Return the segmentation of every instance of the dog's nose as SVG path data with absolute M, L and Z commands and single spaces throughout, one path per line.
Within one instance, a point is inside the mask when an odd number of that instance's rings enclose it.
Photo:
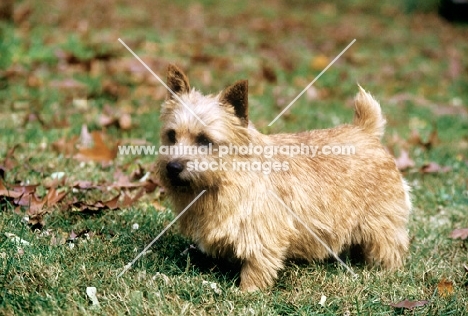
M 167 172 L 171 175 L 178 175 L 183 171 L 184 167 L 181 163 L 176 161 L 172 161 L 167 164 L 166 167 Z

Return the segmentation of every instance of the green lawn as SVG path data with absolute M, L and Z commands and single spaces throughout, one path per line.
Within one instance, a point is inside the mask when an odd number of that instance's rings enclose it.
M 185 1 L 115 0 L 81 2 L 17 0 L 15 4 L 15 25 L 0 23 L 0 184 L 0 238 L 0 315 L 210 315 L 217 314 L 256 315 L 462 315 L 468 308 L 468 242 L 450 238 L 451 231 L 468 226 L 468 26 L 447 24 L 427 7 L 407 13 L 417 1 L 407 1 L 407 5 L 383 1 L 380 5 L 367 1 L 237 1 L 223 4 L 209 0 L 189 5 Z M 158 144 L 159 110 L 166 93 L 161 84 L 118 42 L 119 37 L 164 79 L 168 62 L 184 68 L 193 85 L 206 93 L 214 93 L 238 79 L 249 79 L 250 117 L 260 131 L 270 133 L 332 127 L 353 120 L 352 100 L 360 84 L 380 101 L 388 122 L 384 143 L 397 158 L 405 150 L 415 164 L 403 172 L 411 186 L 414 208 L 410 220 L 411 245 L 407 263 L 400 272 L 388 272 L 353 264 L 356 279 L 334 261 L 309 264 L 289 262 L 275 286 L 263 292 L 244 294 L 238 290 L 238 270 L 224 262 L 208 258 L 189 248 L 190 242 L 179 235 L 175 224 L 120 278 L 116 278 L 126 264 L 134 259 L 174 218 L 160 188 L 146 180 L 145 187 L 130 187 L 143 177 L 158 183 L 151 171 L 155 156 L 116 156 L 103 163 L 69 157 L 75 143 L 83 143 L 97 130 L 110 150 L 118 144 Z M 355 38 L 355 42 L 274 125 L 267 124 Z M 430 302 L 410 310 L 389 306 L 404 300 Z M 99 306 L 94 306 L 86 293 L 87 287 L 96 287 Z M 104 203 L 120 194 L 119 206 Z M 429 163 L 439 164 L 430 173 Z M 131 202 L 122 200 L 127 191 Z M 23 191 L 23 198 L 13 195 Z M 320 306 L 322 295 L 327 300 Z

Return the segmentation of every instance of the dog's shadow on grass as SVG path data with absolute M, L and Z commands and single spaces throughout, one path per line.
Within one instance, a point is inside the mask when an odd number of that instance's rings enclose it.
M 197 248 L 191 245 L 187 252 L 187 260 L 190 260 L 190 264 L 194 266 L 200 273 L 205 274 L 215 274 L 216 276 L 226 280 L 231 280 L 235 282 L 238 287 L 240 281 L 239 274 L 240 276 L 241 262 L 239 261 L 230 260 L 223 258 L 215 258 L 207 255 L 202 252 Z
M 173 238 L 170 244 L 163 242 L 159 249 L 166 248 L 161 252 L 166 252 L 165 255 L 171 257 L 173 264 L 178 265 L 176 270 L 183 271 L 188 267 L 202 275 L 206 274 L 212 276 L 220 282 L 234 282 L 236 286 L 239 286 L 240 280 L 240 272 L 242 264 L 240 261 L 231 260 L 224 258 L 215 258 L 205 254 L 194 245 L 191 244 L 181 237 L 175 244 Z M 299 259 L 286 259 L 284 271 L 279 271 L 279 276 L 277 285 L 279 288 L 288 287 L 285 277 L 286 270 L 292 266 L 309 268 L 313 265 L 317 265 L 327 269 L 336 269 L 338 262 L 335 258 L 331 257 L 323 261 L 311 262 Z M 361 246 L 351 246 L 339 255 L 340 259 L 355 268 L 365 268 L 365 262 Z
M 173 271 L 166 271 L 163 273 L 172 274 L 179 274 L 181 270 L 186 272 L 187 268 L 198 274 L 205 275 L 203 274 L 211 275 L 220 282 L 228 281 L 229 282 L 234 282 L 238 286 L 240 282 L 240 276 L 241 262 L 220 258 L 212 257 L 205 254 L 195 246 L 182 237 L 173 235 L 161 238 L 161 243 L 155 244 L 152 251 L 157 253 L 159 258 L 167 258 L 170 262 L 170 264 L 175 265 L 174 269 L 169 269 Z

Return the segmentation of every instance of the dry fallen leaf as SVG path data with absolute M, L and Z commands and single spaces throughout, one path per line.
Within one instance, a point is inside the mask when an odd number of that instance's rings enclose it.
M 93 143 L 93 138 L 91 134 L 88 129 L 87 125 L 85 124 L 83 124 L 81 129 L 79 141 L 81 142 L 77 145 L 80 146 L 87 147 L 91 147 Z
M 132 128 L 132 119 L 130 114 L 128 113 L 118 111 L 108 105 L 105 105 L 102 113 L 99 118 L 99 123 L 102 127 L 115 126 L 123 130 L 128 130 Z
M 452 168 L 447 166 L 441 166 L 434 162 L 429 162 L 431 163 L 426 164 L 421 167 L 420 172 L 424 174 L 429 173 L 444 173 L 448 172 L 452 170 Z
M 77 235 L 74 231 L 73 229 L 69 235 L 68 239 L 72 241 L 77 238 Z
M 130 206 L 137 201 L 144 195 L 145 191 L 144 189 L 140 189 L 135 195 L 135 196 L 132 197 L 126 192 L 123 193 L 123 200 L 121 204 L 121 207 L 128 207 Z
M 453 47 L 451 47 L 448 51 L 447 55 L 449 60 L 448 75 L 449 78 L 454 81 L 459 78 L 463 71 L 463 67 L 461 55 L 459 51 Z
M 113 183 L 111 185 L 112 188 L 135 188 L 144 186 L 146 184 L 143 182 L 135 182 L 131 181 L 130 177 L 124 174 L 121 170 L 117 169 L 115 173 L 114 174 L 114 179 L 117 180 Z
M 74 90 L 72 91 L 81 90 L 86 90 L 87 86 L 83 83 L 71 78 L 65 78 L 67 79 L 58 80 L 54 80 L 50 82 L 50 87 L 55 88 L 61 90 Z
M 94 130 L 91 134 L 93 141 L 93 147 L 89 148 L 80 148 L 74 158 L 81 161 L 94 161 L 99 162 L 108 163 L 114 160 L 117 155 L 117 146 L 110 147 L 106 145 L 103 139 L 103 133 Z
M 325 69 L 328 65 L 330 61 L 329 58 L 323 55 L 318 55 L 313 58 L 310 63 L 310 67 L 314 70 L 321 70 Z
M 77 180 L 79 181 L 74 182 L 72 186 L 73 188 L 78 189 L 85 190 L 97 188 L 100 186 L 93 184 L 93 182 L 91 181 L 81 180 Z
M 416 301 L 410 301 L 406 299 L 405 300 L 397 303 L 393 303 L 389 305 L 396 308 L 404 308 L 412 310 L 413 308 L 418 307 L 424 306 L 430 303 L 430 302 L 426 300 Z
M 450 236 L 452 239 L 456 239 L 460 238 L 460 239 L 464 240 L 468 238 L 468 228 L 463 228 L 461 229 L 456 229 L 451 232 Z
M 427 141 L 423 141 L 418 131 L 416 130 L 412 130 L 410 136 L 408 140 L 408 143 L 414 145 L 418 145 L 426 149 L 427 150 L 429 150 L 440 143 L 440 138 L 439 140 L 437 129 L 434 127 L 431 132 L 429 136 Z
M 454 283 L 444 278 L 437 284 L 438 294 L 442 297 L 446 297 L 452 295 L 454 291 L 453 284 Z
M 62 245 L 66 243 L 66 237 L 61 234 L 56 234 L 58 235 L 52 235 L 50 242 L 50 245 L 53 246 Z
M 157 201 L 155 200 L 156 201 L 152 201 L 151 203 L 156 210 L 159 211 L 164 211 L 167 209 Z
M 45 198 L 46 203 L 48 207 L 50 207 L 54 205 L 64 198 L 66 196 L 68 192 L 66 191 L 58 191 L 54 188 L 50 188 Z
M 396 164 L 398 169 L 402 171 L 415 166 L 415 164 L 413 160 L 409 157 L 409 153 L 405 150 L 402 149 L 399 157 L 395 159 Z
M 6 187 L 4 183 L 0 180 L 0 197 L 12 198 L 12 204 L 16 206 L 15 211 L 16 213 L 24 215 L 21 209 L 21 207 L 27 208 L 26 214 L 28 223 L 35 226 L 36 224 L 43 225 L 42 216 L 50 211 L 50 207 L 54 205 L 61 200 L 68 193 L 64 191 L 57 191 L 55 187 L 51 187 L 44 198 L 39 198 L 36 194 L 36 189 L 39 185 L 12 185 Z
M 16 199 L 15 202 L 16 205 L 27 207 L 27 214 L 32 218 L 39 216 L 41 216 L 45 214 L 47 210 L 43 208 L 46 202 L 46 199 L 42 199 L 38 198 L 35 194 L 29 194 L 27 195 L 23 195 L 20 199 Z
M 98 201 L 94 203 L 88 203 L 81 201 L 79 201 L 75 200 L 72 204 L 72 206 L 82 212 L 91 212 L 93 213 L 105 210 L 114 210 L 118 208 L 119 206 L 119 202 L 120 194 L 119 194 L 107 201 Z
M 10 170 L 16 166 L 18 164 L 16 159 L 14 157 L 14 152 L 18 146 L 19 145 L 14 145 L 13 147 L 8 150 L 5 157 L 1 163 L 0 161 L 0 171 L 4 170 L 3 171 L 2 175 L 1 173 L 0 176 L 2 178 L 4 178 L 4 174 L 5 172 Z
M 262 68 L 262 75 L 264 79 L 268 82 L 272 83 L 276 83 L 277 81 L 277 77 L 276 73 L 274 69 L 268 65 L 263 65 Z
M 20 198 L 23 194 L 25 192 L 19 192 L 17 191 L 13 188 L 9 187 L 7 188 L 4 184 L 2 180 L 0 180 L 0 197 L 18 198 Z
M 77 151 L 76 144 L 78 140 L 78 136 L 74 135 L 71 139 L 67 139 L 64 137 L 52 143 L 52 147 L 55 151 L 64 155 L 66 156 L 64 157 L 69 157 L 73 156 L 76 152 Z
M 119 126 L 122 130 L 127 130 L 131 129 L 132 125 L 132 122 L 131 115 L 127 113 L 123 113 L 119 118 L 118 120 Z

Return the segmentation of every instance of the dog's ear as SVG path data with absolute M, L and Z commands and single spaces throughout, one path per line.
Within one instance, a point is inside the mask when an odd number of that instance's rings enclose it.
M 190 87 L 188 78 L 182 70 L 173 64 L 169 64 L 167 71 L 167 84 L 170 89 L 175 93 L 179 95 L 190 92 Z M 173 94 L 168 90 L 166 98 L 168 100 L 174 98 Z
M 220 99 L 221 104 L 228 104 L 232 105 L 235 111 L 236 116 L 241 120 L 243 126 L 248 127 L 248 80 L 241 80 L 236 82 L 232 85 L 226 88 L 222 93 Z

